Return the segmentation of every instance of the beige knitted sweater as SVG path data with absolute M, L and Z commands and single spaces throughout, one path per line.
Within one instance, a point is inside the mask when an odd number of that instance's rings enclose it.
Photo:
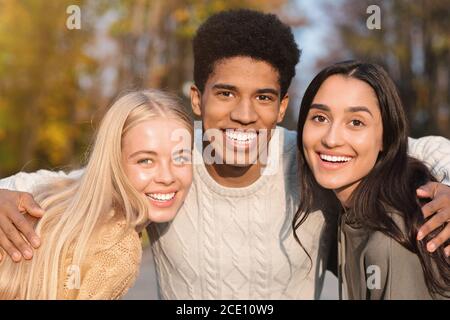
M 116 220 L 105 225 L 95 236 L 85 260 L 80 268 L 73 268 L 70 263 L 70 256 L 63 265 L 60 271 L 60 288 L 58 294 L 58 299 L 93 299 L 104 300 L 119 299 L 126 294 L 129 288 L 133 286 L 138 274 L 141 261 L 142 253 L 141 241 L 138 234 L 134 229 L 126 228 L 126 224 L 124 220 Z M 77 281 L 78 271 L 79 269 L 79 288 L 76 287 Z
M 115 218 L 104 224 L 97 232 L 95 232 L 88 243 L 88 250 L 82 264 L 79 266 L 72 265 L 73 250 L 70 249 L 59 269 L 57 299 L 60 300 L 85 300 L 89 299 L 104 300 L 118 299 L 125 295 L 128 290 L 134 283 L 138 274 L 141 261 L 142 252 L 140 239 L 138 234 L 134 229 L 127 227 L 124 218 Z M 6 299 L 3 294 L 5 289 L 0 287 L 0 299 Z M 20 300 L 25 299 L 21 296 L 17 296 L 13 299 Z M 35 276 L 43 280 L 43 274 Z M 42 280 L 37 285 L 42 288 Z
M 57 299 L 93 299 L 102 300 L 119 299 L 126 294 L 129 288 L 133 286 L 139 271 L 142 254 L 142 247 L 139 235 L 134 229 L 126 228 L 125 218 L 116 216 L 107 222 L 94 234 L 89 242 L 87 254 L 81 266 L 72 266 L 70 251 L 65 262 L 61 264 L 59 275 L 59 285 Z M 61 172 L 53 172 L 41 170 L 35 173 L 27 174 L 20 173 L 11 178 L 0 181 L 0 188 L 5 188 L 25 191 L 33 193 L 42 182 L 66 177 L 75 178 L 80 175 L 82 171 L 76 171 L 67 176 Z

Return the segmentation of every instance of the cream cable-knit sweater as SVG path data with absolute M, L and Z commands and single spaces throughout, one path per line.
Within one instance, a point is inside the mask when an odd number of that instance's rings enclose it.
M 173 222 L 152 226 L 149 230 L 153 239 L 152 245 L 155 255 L 161 297 L 168 299 L 257 299 L 261 298 L 284 299 L 317 298 L 320 293 L 329 245 L 328 237 L 334 231 L 331 223 L 329 231 L 320 212 L 313 213 L 298 233 L 313 260 L 312 271 L 307 272 L 310 266 L 307 256 L 293 238 L 290 225 L 298 199 L 297 164 L 296 160 L 295 133 L 278 127 L 280 142 L 277 156 L 274 146 L 275 136 L 271 143 L 271 156 L 281 160 L 279 170 L 273 175 L 263 176 L 247 188 L 226 188 L 219 185 L 209 176 L 204 165 L 196 165 L 194 171 L 194 182 L 185 204 Z M 450 184 L 450 141 L 441 137 L 426 137 L 409 140 L 409 154 L 427 163 L 446 184 Z M 35 173 L 22 173 L 0 180 L 0 188 L 32 192 L 34 185 L 53 177 L 65 176 L 64 172 L 53 172 L 41 170 Z M 74 177 L 82 172 L 75 171 L 69 174 Z M 194 152 L 198 160 L 200 147 Z M 20 179 L 20 186 L 14 183 Z
M 164 224 L 153 224 L 149 228 L 157 268 L 161 297 L 167 299 L 312 299 L 318 297 L 322 283 L 329 246 L 328 236 L 332 231 L 325 232 L 326 225 L 322 212 L 318 211 L 311 215 L 298 234 L 312 259 L 312 266 L 306 254 L 294 239 L 291 224 L 299 199 L 296 157 L 297 153 L 295 134 L 279 127 L 270 144 L 270 159 L 279 160 L 277 170 L 271 175 L 263 175 L 253 184 L 244 188 L 229 188 L 221 186 L 211 178 L 201 160 L 201 147 L 198 142 L 194 156 L 194 170 L 194 181 L 184 205 L 173 222 Z

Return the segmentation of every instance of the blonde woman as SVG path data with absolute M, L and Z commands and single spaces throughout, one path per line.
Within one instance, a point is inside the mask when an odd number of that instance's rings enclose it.
M 150 222 L 164 222 L 172 220 L 185 199 L 192 181 L 192 165 L 190 160 L 192 144 L 192 122 L 177 99 L 155 89 L 126 94 L 115 102 L 105 115 L 100 126 L 86 168 L 76 178 L 56 178 L 34 188 L 33 194 L 45 212 L 43 218 L 36 223 L 35 230 L 43 241 L 32 260 L 24 260 L 17 264 L 7 257 L 0 264 L 0 299 L 119 299 L 132 286 L 137 275 L 141 258 L 141 245 L 138 232 Z

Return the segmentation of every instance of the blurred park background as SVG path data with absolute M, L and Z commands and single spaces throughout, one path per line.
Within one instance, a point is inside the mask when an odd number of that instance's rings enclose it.
M 124 90 L 150 87 L 164 89 L 177 94 L 185 100 L 186 108 L 190 108 L 187 93 L 192 80 L 193 66 L 191 40 L 197 28 L 208 16 L 219 11 L 234 8 L 249 8 L 276 13 L 283 21 L 291 26 L 299 46 L 303 51 L 296 75 L 290 89 L 291 103 L 283 126 L 295 130 L 300 101 L 307 85 L 321 68 L 333 62 L 355 58 L 379 63 L 385 67 L 397 84 L 410 121 L 412 137 L 435 134 L 450 138 L 450 0 L 198 0 L 0 0 L 0 178 L 21 171 L 33 171 L 40 168 L 51 169 L 70 169 L 81 165 L 98 123 L 111 101 Z M 144 254 L 140 277 L 126 299 L 157 299 L 153 260 L 144 234 Z M 381 29 L 369 30 L 365 24 L 370 14 L 366 11 L 369 5 L 378 5 L 381 10 Z M 66 10 L 71 5 L 79 5 L 81 16 L 81 29 L 68 30 L 66 23 L 70 15 Z M 322 299 L 337 299 L 337 278 L 328 275 Z
M 292 26 L 297 42 L 303 53 L 290 93 L 292 98 L 290 110 L 283 125 L 291 129 L 295 128 L 300 100 L 307 85 L 318 70 L 329 63 L 350 58 L 358 58 L 379 63 L 386 68 L 397 84 L 410 120 L 412 137 L 434 134 L 450 137 L 449 82 L 450 42 L 450 0 L 265 0 L 10 0 L 0 0 L 0 178 L 21 170 L 32 171 L 38 168 L 61 169 L 79 166 L 84 158 L 86 148 L 104 111 L 117 94 L 126 89 L 151 87 L 165 89 L 184 97 L 188 109 L 187 90 L 192 80 L 192 63 L 191 40 L 198 26 L 212 13 L 231 8 L 251 8 L 278 14 L 283 21 Z M 366 25 L 368 6 L 374 4 L 381 8 L 381 30 L 369 30 Z M 70 30 L 65 26 L 69 15 L 66 10 L 69 5 L 78 5 L 81 10 L 81 29 Z

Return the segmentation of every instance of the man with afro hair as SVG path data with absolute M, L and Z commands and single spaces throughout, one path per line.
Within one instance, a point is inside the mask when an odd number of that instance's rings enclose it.
M 320 211 L 310 216 L 299 234 L 306 251 L 302 250 L 293 237 L 291 221 L 299 202 L 296 149 L 296 133 L 276 126 L 283 119 L 289 100 L 288 90 L 301 54 L 290 28 L 279 20 L 276 15 L 249 10 L 231 10 L 213 15 L 200 26 L 193 40 L 194 62 L 194 84 L 191 89 L 191 102 L 193 111 L 202 121 L 196 139 L 194 154 L 194 183 L 184 205 L 173 222 L 168 226 L 153 224 L 148 229 L 152 239 L 161 296 L 167 299 L 315 299 L 320 294 L 330 241 L 324 234 L 333 234 L 324 231 L 329 225 Z
M 194 61 L 194 80 L 198 89 L 202 92 L 209 76 L 212 72 L 215 63 L 226 58 L 240 56 L 244 56 L 270 63 L 278 72 L 282 98 L 286 94 L 292 79 L 295 75 L 295 69 L 300 57 L 300 53 L 290 28 L 284 24 L 273 14 L 264 14 L 254 11 L 241 9 L 241 10 L 221 12 L 213 16 L 200 26 L 193 41 Z

